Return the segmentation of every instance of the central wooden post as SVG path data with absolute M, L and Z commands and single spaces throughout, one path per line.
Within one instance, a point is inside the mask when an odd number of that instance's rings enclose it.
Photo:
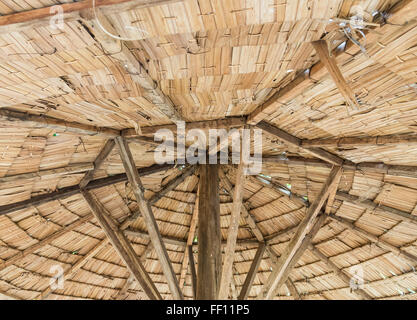
M 199 197 L 198 228 L 198 260 L 197 283 L 197 289 L 196 298 L 199 300 L 212 300 L 217 299 L 220 284 L 221 272 L 221 242 L 220 219 L 219 188 L 219 176 L 218 172 L 219 168 L 218 164 L 200 164 Z

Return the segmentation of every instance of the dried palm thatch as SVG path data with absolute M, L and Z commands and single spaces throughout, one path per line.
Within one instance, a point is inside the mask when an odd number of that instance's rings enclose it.
M 219 170 L 220 227 L 226 286 L 220 289 L 223 298 L 320 299 L 416 299 L 417 283 L 417 106 L 416 102 L 417 42 L 417 0 L 289 0 L 285 1 L 263 0 L 120 0 L 46 1 L 17 0 L 0 3 L 0 299 L 102 299 L 193 298 L 200 293 L 193 290 L 194 277 L 189 261 L 198 262 L 199 200 L 199 172 L 193 167 L 155 164 L 153 133 L 160 128 L 175 128 L 174 120 L 186 120 L 188 128 L 239 128 L 247 124 L 263 129 L 263 174 L 242 179 L 240 166 L 222 165 Z M 50 287 L 58 265 L 65 275 L 64 287 Z M 56 27 L 53 6 L 59 4 L 64 11 L 62 28 Z M 355 25 L 359 16 L 364 25 Z

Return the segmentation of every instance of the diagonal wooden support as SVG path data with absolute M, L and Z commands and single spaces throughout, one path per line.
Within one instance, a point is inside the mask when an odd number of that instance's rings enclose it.
M 80 226 L 93 218 L 93 214 L 88 214 L 72 223 L 63 227 L 59 230 L 41 240 L 37 243 L 27 248 L 15 255 L 0 263 L 0 271 L 9 266 L 14 264 L 25 257 L 46 245 L 47 245 L 56 239 Z
M 120 155 L 129 181 L 131 185 L 141 213 L 147 226 L 149 235 L 157 255 L 162 267 L 163 272 L 167 280 L 169 287 L 174 299 L 183 299 L 183 296 L 179 286 L 178 282 L 163 241 L 150 205 L 146 200 L 143 192 L 144 188 L 141 182 L 139 174 L 137 170 L 129 147 L 126 139 L 122 137 L 116 137 L 115 140 L 120 152 Z
M 248 298 L 250 291 L 251 288 L 255 279 L 256 274 L 258 270 L 263 257 L 263 255 L 265 251 L 265 243 L 261 242 L 260 242 L 254 258 L 244 282 L 243 286 L 240 292 L 238 299 L 241 300 L 245 300 Z
M 269 98 L 265 102 L 260 105 L 248 115 L 248 124 L 254 125 L 267 118 L 275 112 L 281 106 L 283 106 L 301 94 L 308 88 L 314 85 L 319 80 L 326 76 L 327 70 L 323 62 L 319 62 L 310 67 L 308 77 L 303 71 L 292 81 L 287 85 L 276 92 Z M 415 18 L 415 11 L 417 6 L 417 2 L 414 0 L 406 0 L 399 2 L 389 10 L 389 15 L 387 15 L 387 24 L 405 25 Z M 343 51 L 339 51 L 334 53 L 338 60 L 344 61 L 351 58 L 351 55 Z M 374 35 L 383 30 L 384 26 L 373 30 Z M 348 42 L 347 47 L 345 51 L 356 44 Z
M 93 169 L 94 165 L 91 163 L 77 163 L 75 164 L 71 164 L 67 166 L 53 169 L 42 170 L 35 172 L 25 173 L 5 176 L 0 178 L 0 184 L 4 184 L 21 180 L 41 178 L 46 179 L 54 177 L 66 176 L 67 175 L 83 173 Z
M 288 144 L 299 148 L 315 156 L 334 165 L 341 166 L 345 163 L 349 163 L 346 160 L 323 149 L 319 148 L 308 147 L 308 148 L 302 146 L 302 140 L 266 122 L 262 121 L 256 125 L 265 132 L 271 135 Z
M 149 298 L 155 300 L 153 299 L 161 300 L 162 298 L 144 267 L 140 262 L 135 251 L 126 237 L 113 222 L 105 212 L 105 209 L 93 197 L 88 191 L 83 190 L 82 193 L 93 214 L 99 223 L 106 235 L 121 258 L 125 263 L 129 270 L 133 275 Z
M 193 246 L 192 245 L 188 245 L 187 248 L 189 258 L 189 264 L 191 272 L 192 285 L 193 293 L 193 298 L 196 299 L 197 289 L 197 277 L 194 259 L 193 248 Z
M 404 258 L 413 263 L 417 263 L 417 256 L 410 253 L 397 247 L 390 243 L 381 239 L 377 236 L 366 231 L 358 227 L 353 223 L 341 217 L 334 215 L 329 215 L 330 218 L 347 228 L 353 231 L 363 237 L 369 240 L 377 245 L 381 248 L 401 257 Z
M 79 184 L 80 188 L 85 188 L 87 184 L 91 181 L 95 173 L 99 168 L 111 152 L 113 150 L 115 143 L 113 139 L 112 139 L 107 140 L 107 141 L 95 160 L 94 161 L 94 168 L 87 172 L 87 173 L 81 180 Z
M 114 298 L 114 300 L 119 300 L 125 296 L 129 288 L 133 283 L 135 279 L 133 275 L 131 273 L 120 290 Z M 153 249 L 152 244 L 153 243 L 149 242 L 145 250 L 140 257 L 140 261 L 143 265 L 144 264 L 148 256 L 152 250 Z
M 190 227 L 188 233 L 186 245 L 186 249 L 188 246 L 192 246 L 194 238 L 197 225 L 198 217 L 198 205 L 199 199 L 198 195 L 199 193 L 199 189 L 197 192 L 197 196 L 195 202 L 191 219 L 190 223 Z M 180 278 L 179 282 L 181 289 L 183 288 L 188 267 L 189 263 L 189 254 L 188 256 L 184 250 L 184 254 L 183 261 L 180 274 Z
M 155 82 L 144 67 L 131 52 L 125 42 L 115 39 L 102 30 L 101 26 L 109 32 L 113 34 L 117 34 L 117 32 L 109 19 L 97 9 L 95 12 L 99 21 L 98 22 L 92 10 L 88 9 L 80 14 L 85 18 L 84 23 L 88 25 L 91 33 L 94 34 L 94 38 L 100 45 L 103 48 L 104 52 L 117 60 L 122 68 L 126 70 L 131 76 L 133 81 L 137 82 L 140 86 L 144 88 L 144 97 L 151 103 L 158 107 L 162 114 L 166 115 L 167 118 L 172 121 L 178 121 L 183 120 L 181 116 L 168 96 L 166 96 L 160 88 L 157 82 Z
M 201 164 L 199 168 L 200 177 L 199 184 L 199 202 L 198 219 L 199 223 L 198 228 L 198 259 L 197 282 L 197 300 L 217 300 L 221 275 L 221 241 L 220 214 L 218 164 Z
M 63 275 L 65 280 L 66 279 L 70 278 L 80 269 L 93 257 L 108 243 L 108 239 L 106 238 L 100 242 L 84 256 L 68 269 L 66 271 L 65 270 Z M 48 297 L 52 292 L 53 291 L 51 286 L 48 286 L 38 297 L 37 299 L 42 300 L 47 299 Z
M 332 78 L 340 92 L 346 101 L 348 105 L 355 108 L 359 108 L 359 104 L 353 91 L 344 78 L 342 73 L 338 67 L 335 58 L 330 56 L 328 46 L 326 40 L 319 40 L 311 43 L 319 57 L 321 62 L 322 62 Z
M 343 192 L 336 192 L 336 199 L 348 202 L 361 207 L 367 210 L 375 210 L 382 214 L 386 215 L 387 217 L 391 216 L 395 216 L 395 218 L 415 224 L 417 224 L 417 216 L 411 214 L 407 212 L 376 203 L 374 201 L 367 199 L 361 199 L 360 197 Z
M 43 116 L 38 115 L 25 113 L 20 111 L 10 110 L 5 108 L 1 108 L 0 113 L 0 120 L 15 122 L 23 122 L 29 125 L 39 128 L 46 128 L 60 130 L 67 132 L 73 133 L 79 135 L 92 135 L 107 138 L 111 138 L 120 135 L 120 131 L 110 128 L 98 128 L 94 126 L 75 122 L 70 122 L 63 120 L 42 115 Z
M 299 226 L 293 238 L 290 242 L 285 250 L 280 257 L 278 265 L 274 269 L 272 273 L 263 287 L 259 298 L 264 298 L 269 299 L 273 298 L 274 291 L 278 284 L 281 280 L 289 264 L 300 247 L 303 242 L 303 240 L 313 225 L 314 221 L 321 209 L 328 196 L 331 189 L 334 184 L 338 179 L 342 171 L 341 167 L 336 166 L 331 171 L 329 176 L 316 199 L 308 209 L 306 214 Z
M 338 268 L 334 263 L 312 244 L 309 245 L 309 250 L 321 260 L 329 266 L 338 277 L 342 279 L 345 283 L 350 284 L 350 277 L 343 271 Z M 372 298 L 371 296 L 362 289 L 359 289 L 352 291 L 356 294 L 361 298 L 367 300 L 371 300 Z
M 225 250 L 219 293 L 219 299 L 222 300 L 227 299 L 230 289 L 230 285 L 233 274 L 233 265 L 235 253 L 240 217 L 245 181 L 245 166 L 241 153 L 241 159 L 236 172 L 236 181 L 233 193 L 233 203 L 229 227 L 227 235 L 227 242 Z

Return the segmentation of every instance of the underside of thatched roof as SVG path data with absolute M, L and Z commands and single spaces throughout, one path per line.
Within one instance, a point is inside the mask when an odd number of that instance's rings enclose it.
M 175 128 L 175 121 L 184 120 L 189 128 L 241 128 L 246 125 L 262 129 L 262 174 L 245 177 L 242 188 L 243 197 L 228 297 L 236 300 L 246 290 L 244 298 L 302 299 L 416 299 L 417 283 L 417 84 L 417 0 L 101 0 L 81 0 L 1 0 L 0 5 L 0 299 L 146 299 L 150 297 L 120 252 L 130 245 L 144 269 L 162 299 L 179 298 L 173 291 L 175 281 L 186 299 L 194 298 L 189 245 L 198 263 L 198 221 L 199 181 L 201 174 L 198 166 L 155 164 L 153 133 L 159 128 Z M 220 228 L 225 260 L 234 204 L 234 189 L 238 183 L 239 167 L 231 163 L 219 166 Z M 336 167 L 340 169 L 335 187 L 330 189 L 313 228 L 303 230 L 313 236 L 300 237 L 300 248 L 291 259 L 286 256 L 315 205 L 321 201 L 323 192 Z M 138 191 L 150 205 L 168 257 L 155 246 Z M 127 173 L 124 149 L 127 144 L 144 189 L 138 187 Z M 61 266 L 66 279 L 63 288 L 51 289 L 50 282 L 55 265 Z M 61 5 L 64 13 L 63 28 L 53 27 L 50 6 Z M 279 266 L 289 274 L 263 297 Z M 100 221 L 90 203 L 96 203 L 106 217 Z M 363 26 L 354 28 L 352 16 L 363 18 Z M 365 282 L 358 287 L 354 284 L 359 269 Z M 116 247 L 109 232 L 124 240 Z

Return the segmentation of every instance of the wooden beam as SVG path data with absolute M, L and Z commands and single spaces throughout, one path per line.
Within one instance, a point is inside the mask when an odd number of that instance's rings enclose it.
M 129 229 L 124 230 L 124 234 L 128 236 L 137 237 L 147 240 L 151 240 L 150 235 L 146 232 L 138 230 L 136 230 L 128 228 Z M 164 243 L 171 245 L 174 245 L 182 247 L 186 247 L 186 242 L 183 240 L 179 238 L 167 236 L 161 236 Z M 121 226 L 120 229 L 122 230 Z
M 345 79 L 342 73 L 338 67 L 334 56 L 330 57 L 329 50 L 326 40 L 318 40 L 311 43 L 320 59 L 323 64 L 332 78 L 337 88 L 344 98 L 346 102 L 350 107 L 359 109 L 359 105 L 354 92 Z
M 77 262 L 64 272 L 63 276 L 66 280 L 70 278 L 80 269 L 92 258 L 108 243 L 108 239 L 106 238 L 98 243 L 97 245 L 84 256 L 77 261 Z M 42 300 L 47 299 L 52 292 L 53 291 L 51 286 L 49 286 L 44 290 L 43 290 L 39 296 L 38 295 L 37 300 Z
M 82 178 L 79 184 L 82 189 L 86 187 L 86 186 L 92 179 L 95 173 L 100 167 L 105 160 L 111 152 L 113 150 L 115 143 L 113 139 L 112 139 L 107 140 L 107 141 L 95 160 L 94 161 L 94 165 L 92 169 Z
M 162 240 L 167 244 L 174 245 L 186 248 L 188 244 L 187 245 L 188 241 L 181 238 L 169 236 L 162 236 Z M 128 228 L 128 229 L 124 230 L 124 233 L 129 236 L 138 237 L 142 238 L 143 239 L 149 240 L 150 238 L 149 234 L 143 231 Z M 238 245 L 243 247 L 257 245 L 258 241 L 255 239 L 240 239 L 236 241 Z M 227 241 L 222 241 L 221 243 L 222 247 L 226 245 Z M 198 245 L 198 241 L 196 242 L 191 242 L 192 246 Z M 188 264 L 188 259 L 187 262 Z
M 189 258 L 189 264 L 191 272 L 192 285 L 193 293 L 193 298 L 196 299 L 197 289 L 197 277 L 194 259 L 193 248 L 193 246 L 192 245 L 188 245 L 187 248 Z
M 199 191 L 197 191 L 197 195 L 194 206 L 189 229 L 187 238 L 186 247 L 187 247 L 193 244 L 198 218 L 198 210 L 199 196 L 198 198 Z M 184 250 L 184 253 L 180 276 L 179 284 L 181 289 L 183 289 L 189 263 L 189 257 Z
M 357 196 L 349 194 L 345 192 L 338 191 L 336 194 L 336 199 L 348 202 L 355 205 L 362 207 L 364 209 L 375 210 L 383 214 L 388 217 L 394 217 L 403 221 L 406 221 L 417 225 L 417 216 L 411 214 L 403 211 L 380 204 L 368 199 L 362 199 Z
M 145 199 L 143 191 L 144 189 L 137 170 L 130 150 L 126 139 L 121 137 L 116 137 L 115 140 L 120 152 L 120 155 L 130 183 L 141 213 L 145 221 L 152 243 L 162 267 L 163 272 L 167 280 L 171 293 L 175 299 L 183 299 L 183 296 L 179 286 L 178 282 L 163 241 L 150 205 Z
M 57 200 L 61 200 L 80 193 L 81 189 L 78 184 L 73 186 L 65 187 L 56 191 L 35 196 L 25 200 L 0 206 L 0 216 L 7 214 L 33 206 L 37 206 L 46 203 Z M 84 188 L 87 190 L 92 190 L 118 183 L 126 181 L 128 176 L 124 173 L 93 180 Z M 172 165 L 152 165 L 152 166 L 139 169 L 142 175 L 149 175 L 165 171 L 173 167 Z
M 199 168 L 200 177 L 199 184 L 199 202 L 198 219 L 199 223 L 198 230 L 198 260 L 197 283 L 197 300 L 217 300 L 220 285 L 221 269 L 221 263 L 222 259 L 221 252 L 220 208 L 219 197 L 219 193 L 218 164 L 202 164 Z
M 70 122 L 46 116 L 47 115 L 38 115 L 25 113 L 4 108 L 0 108 L 0 121 L 18 122 L 22 122 L 23 127 L 25 124 L 33 126 L 37 128 L 47 128 L 72 133 L 79 135 L 92 135 L 107 138 L 111 138 L 120 135 L 120 131 L 110 128 L 102 128 L 84 124 L 74 122 Z
M 223 128 L 227 129 L 240 127 L 246 124 L 246 117 L 228 117 L 220 119 L 190 122 L 185 122 L 185 131 L 193 129 L 207 130 L 210 129 L 219 129 Z M 149 135 L 153 135 L 159 130 L 164 129 L 169 130 L 175 133 L 177 132 L 177 124 L 166 124 L 168 125 L 145 126 L 141 128 L 141 134 L 146 136 Z M 132 129 L 126 129 L 122 131 L 122 136 L 128 138 L 132 138 L 138 135 L 136 131 Z
M 300 247 L 304 239 L 308 232 L 312 227 L 316 218 L 328 196 L 333 185 L 338 179 L 342 172 L 342 168 L 336 166 L 331 171 L 329 176 L 316 199 L 308 209 L 305 216 L 301 222 L 294 236 L 280 257 L 278 265 L 274 269 L 262 289 L 260 296 L 261 298 L 272 299 L 276 287 L 281 280 L 289 264 Z
M 254 281 L 265 251 L 265 243 L 261 242 L 260 242 L 254 258 L 251 265 L 248 273 L 246 277 L 238 298 L 240 300 L 247 300 Z
M 88 191 L 83 190 L 82 193 L 93 214 L 97 220 L 118 254 L 125 263 L 129 270 L 141 286 L 146 295 L 151 299 L 156 299 L 161 300 L 162 298 L 148 274 L 138 258 L 136 253 L 127 239 L 123 232 L 119 230 L 117 226 L 113 225 L 112 221 L 106 214 L 103 206 L 96 201 Z
M 276 191 L 282 195 L 283 195 L 294 201 L 294 202 L 303 206 L 309 206 L 309 202 L 301 196 L 292 192 L 286 187 L 274 181 L 265 178 L 259 175 L 257 176 L 249 176 L 248 179 L 252 182 L 256 184 L 260 184 L 265 187 L 270 189 Z
M 22 23 L 50 17 L 56 14 L 56 12 L 50 9 L 54 6 L 49 6 L 45 7 L 9 14 L 7 15 L 0 16 L 0 26 Z M 115 12 L 118 11 L 116 6 L 127 2 L 131 2 L 133 7 L 137 9 L 160 5 L 178 2 L 181 0 L 142 0 L 138 1 L 128 0 L 95 0 L 95 8 L 106 6 L 116 5 L 114 8 Z M 66 13 L 77 12 L 83 10 L 93 8 L 93 4 L 92 0 L 83 0 L 83 1 L 59 4 L 65 14 Z
M 338 216 L 334 215 L 329 215 L 330 218 L 347 228 L 355 232 L 361 236 L 376 244 L 381 248 L 385 250 L 390 251 L 396 255 L 400 256 L 404 258 L 413 263 L 417 263 L 417 256 L 416 256 L 393 245 L 388 242 L 381 239 L 377 236 L 368 232 L 368 231 L 362 229 L 358 227 L 352 222 L 348 220 Z
M 158 82 L 154 81 L 145 68 L 137 59 L 130 50 L 126 43 L 109 36 L 100 26 L 101 25 L 109 32 L 113 34 L 118 34 L 110 20 L 97 9 L 95 13 L 91 10 L 82 12 L 82 15 L 92 34 L 94 34 L 94 38 L 100 45 L 106 53 L 120 62 L 120 66 L 130 74 L 133 81 L 137 82 L 144 89 L 144 98 L 154 105 L 171 121 L 176 121 L 183 120 L 181 116 L 169 97 L 165 95 L 159 86 Z M 96 13 L 100 24 L 99 26 L 95 18 Z
M 369 146 L 375 146 L 398 145 L 411 145 L 417 144 L 417 134 L 405 134 L 401 135 L 396 135 L 376 136 L 368 137 L 370 136 L 354 137 L 328 138 L 321 139 L 303 140 L 301 144 L 304 147 L 346 147 Z
M 262 233 L 257 225 L 255 220 L 251 215 L 248 210 L 245 204 L 241 206 L 242 216 L 246 221 L 251 229 L 253 233 L 259 242 L 264 242 L 264 238 L 262 234 Z M 223 169 L 219 170 L 219 175 L 223 186 L 230 196 L 234 194 L 234 189 L 230 181 L 225 173 Z
M 334 202 L 338 187 L 340 182 L 341 176 L 341 174 L 338 178 L 337 182 L 336 180 L 335 182 L 330 190 L 329 194 L 325 208 L 325 214 L 330 214 L 333 207 Z
M 89 221 L 93 218 L 93 214 L 87 214 L 86 216 L 82 217 L 68 225 L 64 226 L 60 229 L 36 243 L 23 250 L 4 261 L 0 263 L 0 271 L 8 267 L 9 266 L 14 264 L 22 259 L 27 256 L 33 253 L 44 246 L 49 244 L 56 239 L 73 230 L 80 226 Z
M 0 291 L 0 300 L 22 300 L 21 298 L 17 296 L 6 292 Z
M 345 283 L 350 284 L 350 278 L 346 273 L 346 272 L 340 269 L 325 255 L 317 248 L 312 244 L 309 245 L 309 250 L 316 256 L 326 264 L 338 277 L 342 279 Z M 352 291 L 361 298 L 367 300 L 371 300 L 372 298 L 367 292 L 362 289 L 359 289 Z
M 151 207 L 167 194 L 172 191 L 184 181 L 185 179 L 193 174 L 195 170 L 195 166 L 189 166 L 182 170 L 178 176 L 174 178 L 165 185 L 163 186 L 161 190 L 157 192 L 147 201 Z M 123 230 L 127 228 L 131 224 L 139 217 L 141 211 L 137 211 L 122 223 L 121 228 Z
M 301 146 L 301 139 L 298 138 L 266 122 L 262 121 L 256 125 L 265 132 L 271 135 L 288 144 L 299 148 L 317 157 L 334 165 L 340 166 L 347 161 L 325 150 L 318 148 L 305 148 Z
M 56 168 L 54 169 L 40 170 L 37 172 L 33 172 L 13 175 L 5 176 L 0 178 L 0 183 L 9 183 L 22 180 L 31 179 L 41 178 L 45 179 L 52 178 L 74 174 L 84 173 L 85 172 L 93 169 L 94 165 L 91 163 L 74 163 L 76 164 L 71 164 L 65 167 Z
M 233 265 L 234 259 L 239 225 L 245 182 L 245 165 L 242 159 L 242 152 L 241 155 L 241 159 L 236 172 L 236 180 L 233 192 L 233 203 L 227 236 L 227 243 L 225 251 L 223 266 L 221 274 L 221 279 L 218 297 L 221 301 L 227 299 L 230 289 L 230 285 L 233 274 Z

